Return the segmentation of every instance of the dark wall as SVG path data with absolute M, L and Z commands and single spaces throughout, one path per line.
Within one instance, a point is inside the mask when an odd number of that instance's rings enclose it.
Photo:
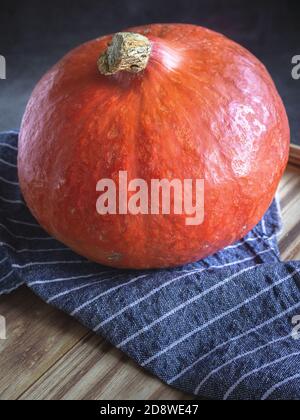
M 0 7 L 0 54 L 7 58 L 7 80 L 0 80 L 0 130 L 18 128 L 28 98 L 35 84 L 47 69 L 69 50 L 82 42 L 107 33 L 115 32 L 130 26 L 156 22 L 185 22 L 203 25 L 221 32 L 247 47 L 264 62 L 273 77 L 287 108 L 292 128 L 293 141 L 300 143 L 300 80 L 293 80 L 291 76 L 292 65 L 291 60 L 294 55 L 300 55 L 300 8 L 297 1 L 285 1 L 189 0 L 84 0 L 75 1 L 53 0 L 48 4 L 43 1 L 30 0 L 26 1 L 2 0 Z

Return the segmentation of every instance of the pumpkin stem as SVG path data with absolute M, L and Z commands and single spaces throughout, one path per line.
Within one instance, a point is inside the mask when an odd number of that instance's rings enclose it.
M 106 75 L 111 75 L 121 71 L 125 71 L 133 73 L 138 73 L 145 69 L 148 63 L 151 53 L 152 48 L 150 40 L 141 34 L 121 32 L 114 35 L 114 36 L 105 53 L 101 55 L 98 61 L 98 68 L 101 74 Z

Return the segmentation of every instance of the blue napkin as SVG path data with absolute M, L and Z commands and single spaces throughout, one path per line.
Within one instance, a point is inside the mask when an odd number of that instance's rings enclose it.
M 45 301 L 73 316 L 90 329 L 103 336 L 144 367 L 168 384 L 186 392 L 213 399 L 256 400 L 265 399 L 300 400 L 300 338 L 297 333 L 296 316 L 300 314 L 300 262 L 281 263 L 276 237 L 280 226 L 280 215 L 275 201 L 259 225 L 241 241 L 202 261 L 179 268 L 147 271 L 127 271 L 108 268 L 91 262 L 79 256 L 47 234 L 37 223 L 27 208 L 20 193 L 16 168 L 18 135 L 14 132 L 0 134 L 0 294 L 8 293 L 24 283 Z

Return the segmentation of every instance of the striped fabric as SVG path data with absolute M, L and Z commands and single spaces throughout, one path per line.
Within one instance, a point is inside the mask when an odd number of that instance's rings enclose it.
M 204 398 L 245 400 L 276 399 L 300 399 L 300 341 L 293 325 L 294 317 L 300 314 L 300 262 L 281 263 L 276 238 L 280 226 L 278 210 L 275 202 L 260 224 L 242 241 L 203 261 L 176 269 L 145 271 L 126 271 L 110 269 L 85 260 L 49 236 L 39 226 L 26 207 L 19 191 L 16 164 L 18 133 L 11 132 L 0 135 L 0 294 L 8 293 L 24 283 L 44 300 L 75 317 L 83 324 L 104 337 L 150 371 L 172 386 Z

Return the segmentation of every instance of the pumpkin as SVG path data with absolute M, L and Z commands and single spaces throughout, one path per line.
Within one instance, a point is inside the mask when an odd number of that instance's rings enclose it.
M 202 259 L 241 239 L 258 223 L 271 204 L 288 159 L 290 133 L 285 109 L 269 74 L 261 62 L 245 49 L 222 35 L 199 26 L 180 24 L 156 24 L 129 29 L 125 32 L 102 37 L 86 43 L 71 51 L 49 71 L 37 85 L 27 106 L 20 131 L 18 165 L 20 185 L 25 199 L 34 216 L 49 233 L 79 254 L 102 264 L 119 268 L 140 269 L 174 267 Z M 127 173 L 128 180 L 142 179 L 150 186 L 151 180 L 204 180 L 204 219 L 198 224 L 186 224 L 187 214 L 139 212 L 132 213 L 98 214 L 97 205 L 100 195 L 97 187 L 99 180 L 108 179 L 114 182 L 118 192 L 120 171 Z M 195 189 L 191 197 L 195 203 Z M 129 190 L 129 197 L 135 193 Z M 173 206 L 175 198 L 170 199 Z

